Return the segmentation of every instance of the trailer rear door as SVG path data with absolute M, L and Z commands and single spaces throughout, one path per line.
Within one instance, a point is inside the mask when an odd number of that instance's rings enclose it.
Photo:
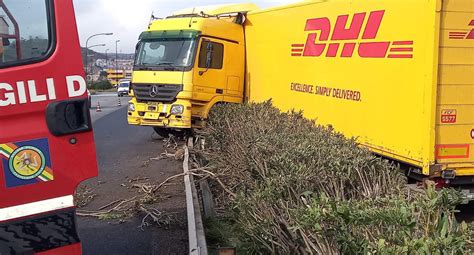
M 441 20 L 438 89 L 436 139 L 436 155 L 437 163 L 442 164 L 449 169 L 456 169 L 456 176 L 474 175 L 474 0 L 444 0 L 442 5 Z

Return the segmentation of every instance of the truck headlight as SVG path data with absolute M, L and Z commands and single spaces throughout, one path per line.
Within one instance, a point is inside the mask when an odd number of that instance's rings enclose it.
M 135 105 L 133 103 L 129 103 L 128 108 L 129 111 L 134 112 L 135 112 Z
M 182 105 L 173 105 L 171 109 L 171 112 L 169 112 L 173 115 L 175 115 L 182 114 L 184 111 L 184 106 Z

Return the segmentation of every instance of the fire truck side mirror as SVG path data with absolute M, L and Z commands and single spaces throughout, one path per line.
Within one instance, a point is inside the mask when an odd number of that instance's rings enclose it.
M 68 135 L 77 133 L 86 132 L 92 130 L 92 125 L 90 115 L 88 99 L 87 98 L 83 99 L 76 99 L 50 103 L 46 110 L 46 120 L 49 130 L 53 135 L 58 136 Z

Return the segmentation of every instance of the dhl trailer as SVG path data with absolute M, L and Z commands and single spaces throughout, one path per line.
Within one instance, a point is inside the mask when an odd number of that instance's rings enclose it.
M 165 19 L 153 21 L 140 37 L 132 81 L 133 97 L 129 104 L 128 119 L 130 124 L 154 127 L 159 134 L 201 126 L 213 106 L 221 102 L 238 103 L 245 101 L 259 102 L 271 99 L 283 111 L 294 109 L 304 111 L 305 116 L 357 140 L 363 146 L 382 156 L 398 161 L 406 165 L 410 176 L 419 180 L 426 178 L 436 179 L 440 184 L 465 185 L 474 184 L 474 0 L 330 0 L 326 1 L 310 1 L 264 10 L 260 10 L 249 4 L 190 9 L 179 12 Z

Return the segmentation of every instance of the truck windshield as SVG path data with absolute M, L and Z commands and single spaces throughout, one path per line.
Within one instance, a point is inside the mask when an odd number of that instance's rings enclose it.
M 165 40 L 161 39 L 159 40 L 151 40 L 141 41 L 138 48 L 136 61 L 135 64 L 136 67 L 160 67 L 178 69 L 188 67 L 192 64 L 195 48 L 195 39 L 181 39 Z

